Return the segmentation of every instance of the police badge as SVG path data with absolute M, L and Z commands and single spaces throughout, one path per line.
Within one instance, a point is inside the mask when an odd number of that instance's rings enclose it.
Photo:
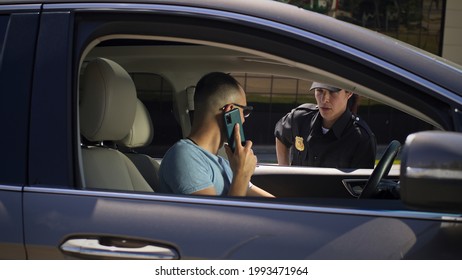
M 299 136 L 296 136 L 295 139 L 295 148 L 299 151 L 303 151 L 305 149 L 304 144 L 303 138 Z

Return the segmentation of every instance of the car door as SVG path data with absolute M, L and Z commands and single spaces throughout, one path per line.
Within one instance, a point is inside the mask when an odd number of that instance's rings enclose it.
M 262 19 L 235 13 L 223 13 L 213 9 L 182 6 L 128 4 L 50 4 L 43 7 L 38 38 L 31 105 L 28 182 L 24 189 L 23 205 L 24 213 L 24 238 L 28 259 L 88 258 L 93 259 L 119 258 L 184 259 L 381 259 L 460 257 L 461 246 L 456 237 L 446 238 L 460 234 L 461 227 L 456 218 L 448 222 L 449 214 L 409 211 L 398 201 L 384 201 L 380 203 L 354 200 L 267 200 L 184 196 L 85 189 L 83 185 L 77 112 L 80 65 L 88 47 L 104 36 L 124 34 L 166 36 L 185 36 L 199 40 L 218 38 L 216 43 L 231 39 L 228 34 L 218 35 L 226 30 L 238 36 L 241 43 L 243 37 L 274 43 L 281 53 L 290 53 L 292 43 L 278 44 L 276 33 L 267 32 L 268 26 L 255 24 Z M 309 54 L 307 50 L 298 49 L 299 54 Z
M 0 259 L 26 259 L 23 237 L 22 210 L 22 187 L 27 184 L 28 129 L 30 96 L 32 77 L 33 62 L 37 30 L 39 5 L 0 5 L 0 128 L 2 132 L 0 143 L 2 150 L 0 158 L 0 229 Z

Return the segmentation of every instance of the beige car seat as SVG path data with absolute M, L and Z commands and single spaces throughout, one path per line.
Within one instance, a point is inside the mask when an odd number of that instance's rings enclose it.
M 144 154 L 138 153 L 133 149 L 136 148 L 144 147 L 150 144 L 153 138 L 153 127 L 151 118 L 147 109 L 143 103 L 139 100 L 137 100 L 137 106 L 135 119 L 132 127 L 129 133 L 125 138 L 117 143 L 128 149 L 123 153 L 133 162 L 150 186 L 154 191 L 159 185 L 158 173 L 159 171 L 160 165 L 156 160 L 149 156 Z M 123 148 L 121 148 L 122 152 Z
M 121 66 L 114 62 L 103 58 L 98 58 L 88 63 L 82 78 L 81 90 L 79 98 L 80 133 L 91 145 L 82 145 L 82 155 L 84 180 L 86 188 L 99 188 L 115 190 L 152 192 L 152 189 L 129 158 L 119 151 L 102 145 L 103 141 L 119 141 L 129 134 L 135 118 L 137 103 L 136 91 L 135 86 L 130 76 Z

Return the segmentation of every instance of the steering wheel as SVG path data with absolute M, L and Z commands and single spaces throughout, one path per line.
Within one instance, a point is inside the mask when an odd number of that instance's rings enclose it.
M 385 174 L 388 174 L 398 153 L 401 146 L 400 142 L 394 139 L 388 146 L 385 151 L 383 155 L 379 161 L 377 165 L 371 174 L 366 184 L 358 198 L 370 198 L 374 196 L 374 195 L 378 193 L 378 187 L 381 180 Z

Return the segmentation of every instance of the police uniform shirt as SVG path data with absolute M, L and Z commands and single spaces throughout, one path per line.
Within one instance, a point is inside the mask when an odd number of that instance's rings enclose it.
M 303 104 L 290 112 L 280 120 L 278 122 L 275 127 L 275 136 L 286 146 L 291 149 L 291 165 L 302 166 L 322 167 L 345 168 L 373 168 L 375 163 L 376 145 L 375 135 L 371 131 L 365 122 L 358 117 L 354 115 L 347 109 L 329 130 L 325 135 L 322 130 L 322 118 L 319 112 L 318 107 L 314 104 Z

